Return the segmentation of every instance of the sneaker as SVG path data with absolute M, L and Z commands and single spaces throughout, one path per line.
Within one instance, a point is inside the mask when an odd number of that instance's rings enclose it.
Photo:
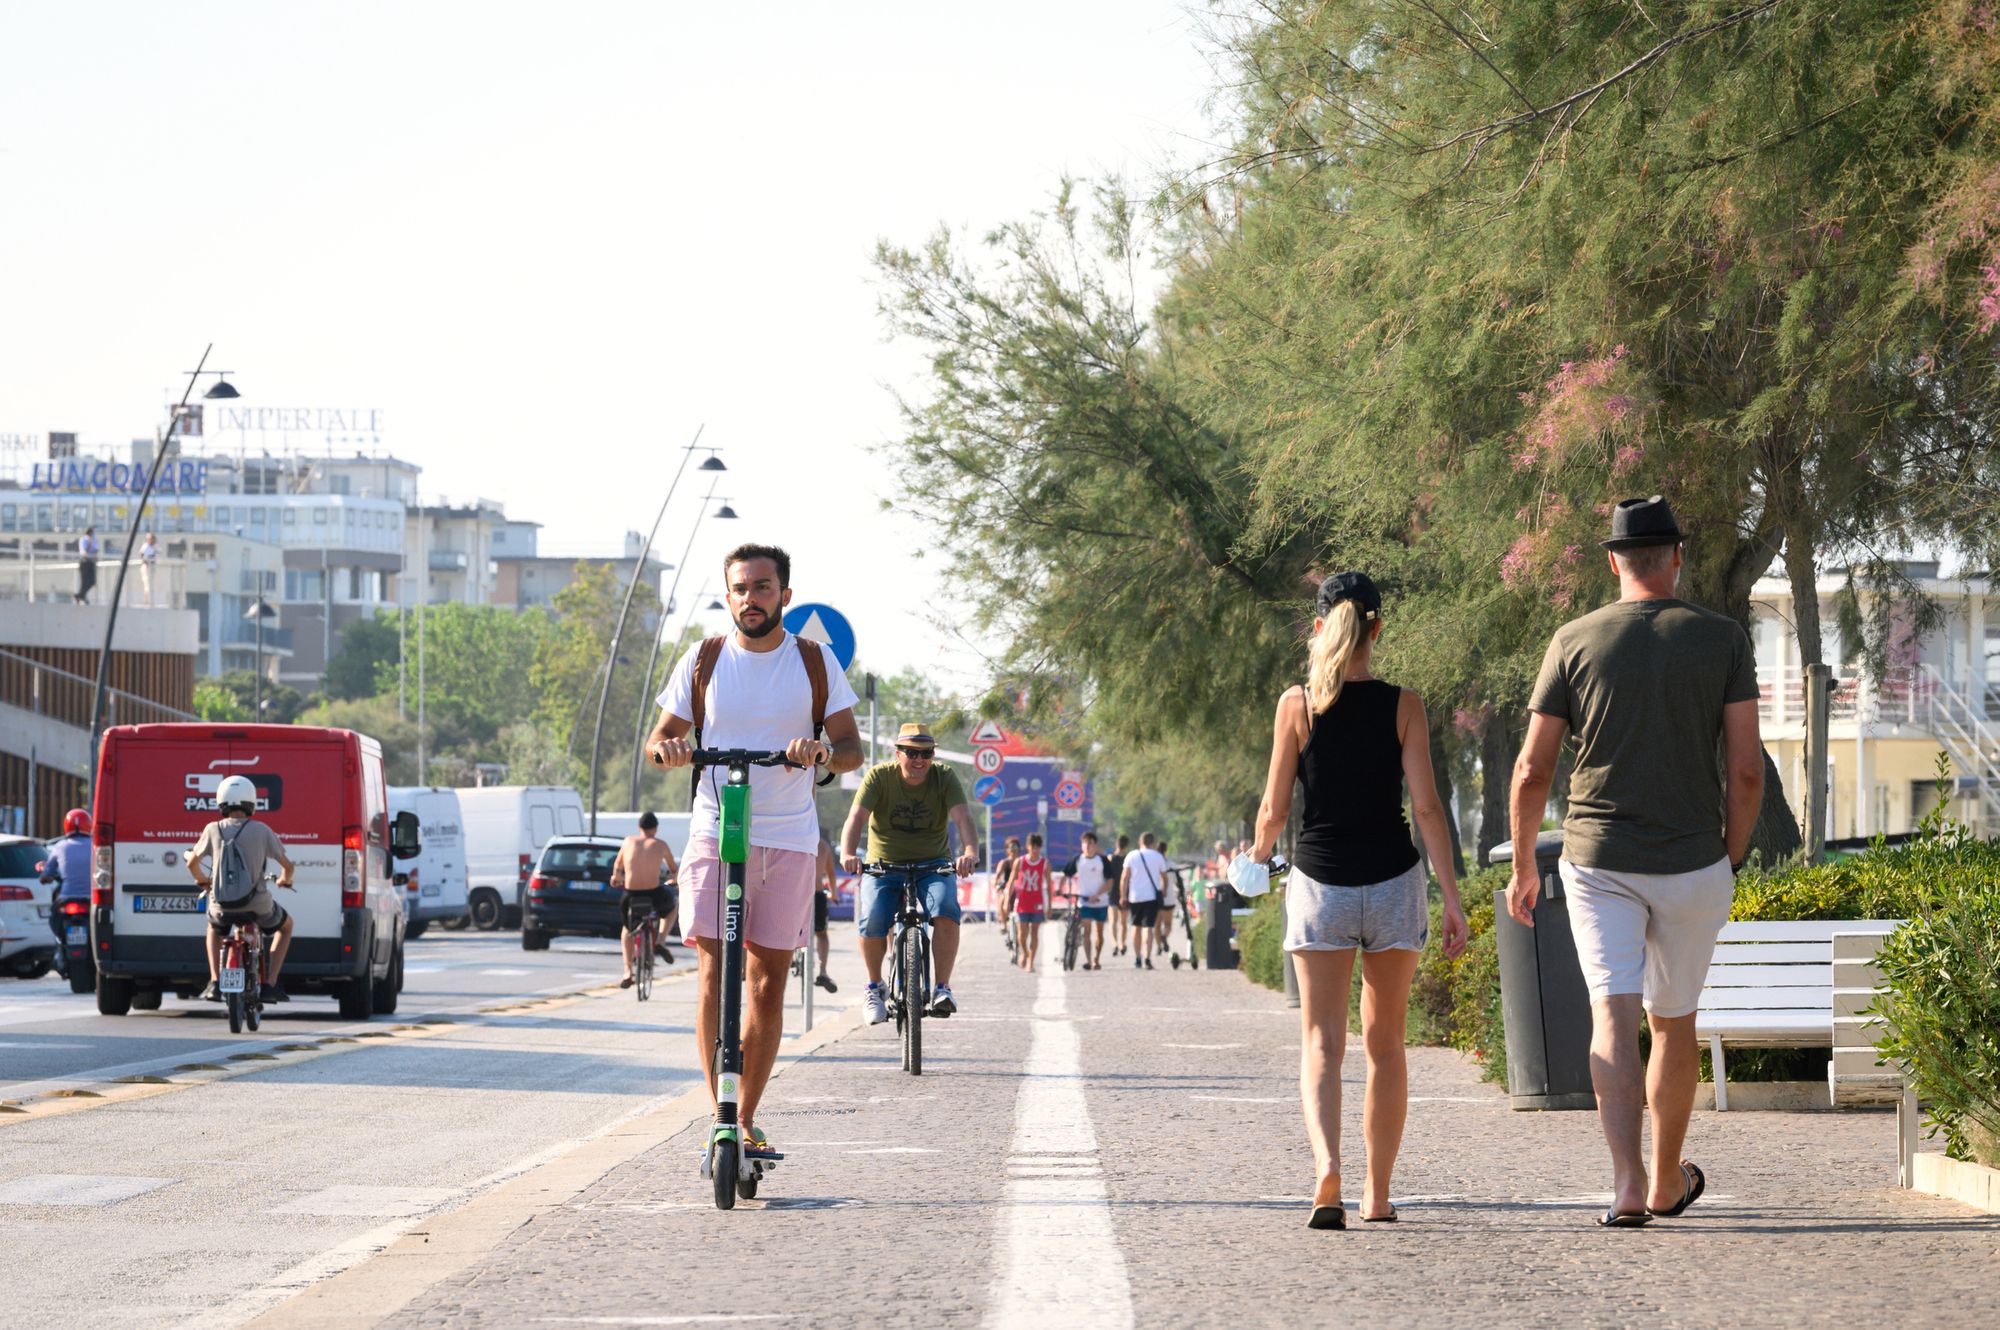
M 663 944 L 656 947 L 656 955 L 659 960 L 668 965 L 675 963 L 674 954 L 668 946 Z
M 815 985 L 829 993 L 834 993 L 838 991 L 837 983 L 824 973 L 820 973 L 815 980 Z
M 868 1022 L 870 1025 L 885 1023 L 889 1018 L 886 1003 L 886 988 L 883 983 L 869 983 L 866 989 L 864 1000 Z
M 1149 971 L 1154 969 L 1153 960 L 1150 957 L 1144 960 L 1144 968 Z
M 1135 957 L 1134 960 L 1134 968 L 1142 968 L 1146 963 L 1143 958 Z
M 283 989 L 273 984 L 262 984 L 260 988 L 260 1001 L 266 1005 L 273 1005 L 288 1002 L 289 998 Z
M 950 986 L 941 984 L 935 987 L 932 1003 L 928 1015 L 939 1018 L 945 1018 L 950 1016 L 957 1010 Z
M 210 1002 L 220 1002 L 222 998 L 218 982 L 211 980 L 199 995 L 199 1000 Z

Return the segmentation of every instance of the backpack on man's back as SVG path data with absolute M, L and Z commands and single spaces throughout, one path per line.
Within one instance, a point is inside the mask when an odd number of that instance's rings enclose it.
M 212 889 L 216 903 L 226 909 L 239 908 L 248 904 L 254 895 L 258 884 L 251 874 L 237 841 L 251 821 L 246 818 L 235 824 L 234 835 L 227 831 L 218 834 L 221 845 L 217 855 L 217 867 L 212 879 Z

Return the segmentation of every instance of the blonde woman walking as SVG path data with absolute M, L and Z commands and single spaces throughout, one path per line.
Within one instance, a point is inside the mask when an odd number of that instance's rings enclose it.
M 1289 815 L 1295 781 L 1303 788 L 1301 826 L 1287 888 L 1285 949 L 1292 954 L 1302 1001 L 1301 1090 L 1306 1128 L 1315 1159 L 1316 1183 L 1309 1227 L 1345 1229 L 1340 1159 L 1341 1065 L 1346 1042 L 1348 993 L 1357 952 L 1362 966 L 1362 1035 L 1367 1067 L 1363 1120 L 1366 1161 L 1361 1217 L 1369 1222 L 1395 1221 L 1390 1182 L 1408 1109 L 1404 1029 L 1411 983 L 1428 934 L 1426 879 L 1402 809 L 1405 786 L 1443 892 L 1443 947 L 1454 958 L 1465 946 L 1467 931 L 1454 870 L 1445 810 L 1436 790 L 1425 713 L 1418 696 L 1372 676 L 1372 653 L 1382 627 L 1380 594 L 1365 573 L 1343 571 L 1319 586 L 1307 684 L 1287 690 L 1278 701 L 1268 777 L 1251 858 L 1267 862 Z

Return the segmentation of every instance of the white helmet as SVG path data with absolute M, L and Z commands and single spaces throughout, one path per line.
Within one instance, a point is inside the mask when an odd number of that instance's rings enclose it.
M 216 792 L 216 803 L 219 810 L 239 805 L 254 811 L 257 799 L 256 788 L 250 780 L 240 775 L 233 775 L 221 780 Z

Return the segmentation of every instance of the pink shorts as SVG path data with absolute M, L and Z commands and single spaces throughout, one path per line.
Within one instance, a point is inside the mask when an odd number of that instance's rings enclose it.
M 752 846 L 745 866 L 745 938 L 751 945 L 789 952 L 805 945 L 813 918 L 817 854 Z M 679 876 L 684 892 L 680 910 L 686 941 L 702 938 L 718 939 L 722 936 L 723 875 L 716 842 L 698 839 L 688 843 Z

